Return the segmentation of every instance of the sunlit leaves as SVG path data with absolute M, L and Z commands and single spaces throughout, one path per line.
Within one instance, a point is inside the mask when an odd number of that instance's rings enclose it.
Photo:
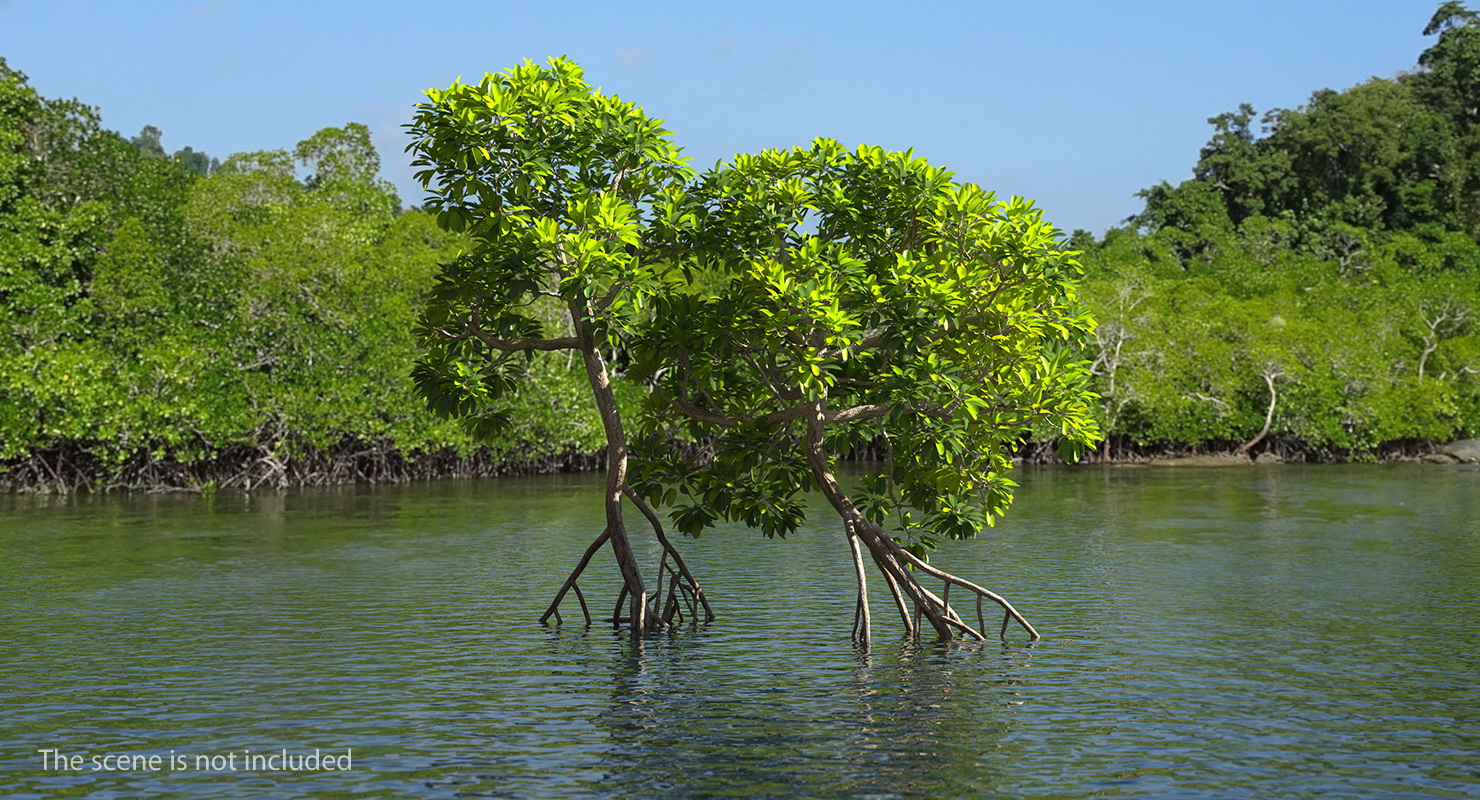
M 1136 229 L 1113 230 L 1086 257 L 1095 269 L 1084 289 L 1103 326 L 1093 349 L 1102 421 L 1131 443 L 1156 448 L 1176 443 L 1224 449 L 1252 440 L 1269 420 L 1271 440 L 1292 455 L 1303 451 L 1322 458 L 1367 458 L 1399 444 L 1474 434 L 1480 423 L 1480 360 L 1475 357 L 1476 330 L 1466 321 L 1480 313 L 1477 185 L 1480 120 L 1474 101 L 1480 57 L 1480 24 L 1463 3 L 1445 2 L 1423 32 L 1438 39 L 1418 58 L 1422 69 L 1390 79 L 1374 79 L 1342 91 L 1319 90 L 1299 109 L 1277 109 L 1264 115 L 1262 129 L 1251 106 L 1213 118 L 1214 134 L 1200 156 L 1192 181 L 1150 188 Z
M 974 185 L 953 183 L 945 172 L 912 155 L 865 146 L 850 152 L 831 140 L 818 140 L 810 147 L 743 155 L 701 177 L 694 190 L 708 230 L 705 252 L 724 277 L 712 293 L 662 301 L 638 348 L 661 393 L 690 410 L 675 417 L 672 404 L 650 403 L 648 427 L 685 426 L 696 437 L 714 437 L 713 460 L 700 468 L 662 460 L 648 470 L 652 486 L 667 485 L 700 501 L 721 480 L 728 497 L 743 497 L 751 486 L 773 486 L 779 500 L 792 498 L 806 483 L 774 479 L 777 474 L 794 475 L 803 446 L 800 407 L 820 401 L 827 410 L 870 409 L 828 428 L 828 447 L 842 451 L 867 444 L 883 445 L 890 458 L 864 485 L 859 502 L 871 519 L 891 518 L 900 540 L 925 553 L 937 537 L 969 537 L 1005 510 L 1012 486 L 1005 479 L 1017 441 L 1031 430 L 1048 426 L 1079 443 L 1062 451 L 1073 456 L 1099 436 L 1088 410 L 1087 366 L 1072 355 L 1093 325 L 1073 294 L 1079 266 L 1031 202 L 1015 197 L 1003 202 Z M 756 525 L 778 510 L 753 502 L 724 516 Z
M 692 174 L 660 123 L 639 108 L 588 85 L 576 63 L 560 57 L 543 66 L 528 62 L 470 84 L 460 81 L 445 89 L 430 89 L 409 127 L 414 164 L 443 229 L 469 234 L 469 248 L 445 266 L 417 329 L 423 351 L 418 388 L 431 406 L 449 417 L 486 417 L 503 402 L 505 390 L 459 377 L 458 368 L 475 368 L 482 381 L 507 372 L 507 352 L 476 344 L 574 336 L 585 346 L 616 349 L 655 297 L 683 286 L 687 274 L 675 259 L 662 257 L 698 226 L 694 209 L 679 185 Z

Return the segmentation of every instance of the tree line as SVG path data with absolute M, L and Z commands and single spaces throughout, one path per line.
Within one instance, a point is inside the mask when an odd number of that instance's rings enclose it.
M 1186 181 L 1146 189 L 1144 211 L 1099 239 L 1075 232 L 1088 273 L 1082 291 L 1100 323 L 1092 347 L 1101 421 L 1110 434 L 1103 455 L 1199 448 L 1322 460 L 1375 458 L 1417 452 L 1430 443 L 1480 432 L 1480 79 L 1480 18 L 1461 3 L 1445 2 L 1423 31 L 1434 39 L 1412 72 L 1339 91 L 1318 90 L 1301 109 L 1273 109 L 1260 116 L 1248 105 L 1209 120 L 1215 130 Z
M 379 177 L 379 158 L 363 124 L 321 130 L 290 149 L 237 154 L 221 163 L 187 147 L 168 156 L 154 127 L 130 140 L 103 128 L 95 110 L 77 101 L 44 99 L 17 70 L 0 61 L 0 469 L 12 487 L 206 489 L 483 473 L 533 466 L 580 463 L 601 447 L 600 425 L 577 399 L 582 377 L 569 363 L 553 360 L 530 366 L 531 380 L 511 407 L 519 422 L 491 441 L 476 439 L 411 400 L 412 328 L 438 266 L 464 245 L 464 237 L 439 230 L 432 214 L 402 207 L 392 187 Z

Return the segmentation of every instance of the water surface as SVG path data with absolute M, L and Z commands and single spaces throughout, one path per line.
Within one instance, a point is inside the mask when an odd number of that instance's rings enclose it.
M 949 544 L 935 561 L 1008 596 L 1046 637 L 943 646 L 902 641 L 893 611 L 876 595 L 872 650 L 850 643 L 852 572 L 839 528 L 825 517 L 785 542 L 733 527 L 679 543 L 721 616 L 638 644 L 605 628 L 542 628 L 537 616 L 601 524 L 596 475 L 203 497 L 0 497 L 0 793 L 16 797 L 786 797 L 848 798 L 1001 797 L 1477 797 L 1480 785 L 1480 469 L 1417 467 L 1030 470 L 1010 517 L 977 541 Z M 170 769 L 170 757 L 315 752 L 353 755 L 350 770 Z M 583 586 L 604 613 L 614 599 L 616 568 L 604 554 Z M 163 768 L 93 769 L 92 756 L 160 756 Z M 41 749 L 85 756 L 82 769 L 43 768 Z

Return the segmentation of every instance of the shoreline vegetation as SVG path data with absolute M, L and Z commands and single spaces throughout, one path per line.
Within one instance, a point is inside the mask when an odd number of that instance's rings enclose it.
M 212 459 L 187 462 L 154 459 L 142 452 L 119 466 L 101 463 L 82 450 L 41 452 L 5 466 L 0 475 L 0 492 L 51 494 L 124 492 L 212 494 L 220 490 L 245 492 L 366 483 L 405 483 L 432 480 L 599 472 L 605 464 L 605 451 L 497 455 L 486 449 L 463 455 L 451 449 L 408 456 L 379 443 L 344 441 L 327 451 L 280 458 L 269 451 L 239 447 Z M 1028 444 L 1019 454 L 1015 464 L 1073 469 L 1082 466 L 1226 467 L 1283 464 L 1411 463 L 1460 464 L 1480 462 L 1480 440 L 1463 440 L 1457 443 L 1394 442 L 1375 453 L 1354 454 L 1346 458 L 1321 457 L 1278 442 L 1254 455 L 1237 453 L 1238 442 L 1197 448 L 1167 444 L 1159 447 L 1140 447 L 1122 442 L 1086 454 L 1077 465 L 1064 466 L 1048 444 Z M 866 448 L 844 460 L 872 461 L 880 457 L 875 448 Z
M 289 149 L 232 155 L 223 162 L 187 147 L 169 153 L 152 126 L 130 139 L 105 129 L 96 111 L 79 101 L 46 99 L 0 59 L 0 491 L 216 491 L 600 469 L 604 440 L 580 360 L 555 352 L 529 358 L 517 394 L 504 398 L 511 425 L 491 442 L 429 412 L 417 398 L 411 380 L 417 316 L 435 291 L 438 268 L 466 249 L 470 234 L 445 233 L 426 210 L 406 207 L 379 174 L 379 157 L 363 124 L 323 129 Z M 1214 131 L 1187 180 L 1146 189 L 1144 211 L 1101 236 L 1077 230 L 1068 240 L 1086 269 L 1078 294 L 1099 325 L 1085 357 L 1093 362 L 1097 421 L 1109 439 L 1084 458 L 1087 463 L 1377 462 L 1442 460 L 1445 444 L 1480 435 L 1480 107 L 1480 17 L 1460 3 L 1445 2 L 1423 30 L 1431 39 L 1413 71 L 1311 96 L 1304 107 L 1258 112 L 1247 105 L 1209 120 Z M 1019 450 L 1025 464 L 1050 460 L 1054 431 L 1042 431 Z M 644 389 L 619 379 L 612 385 L 621 408 L 636 409 Z M 535 309 L 550 336 L 570 335 L 557 307 Z M 619 374 L 628 355 L 616 348 L 604 356 Z
M 139 453 L 119 465 L 100 462 L 85 451 L 60 449 L 32 454 L 25 459 L 6 465 L 0 476 L 0 491 L 36 493 L 103 492 L 120 491 L 162 493 L 176 492 L 210 494 L 220 490 L 252 491 L 365 483 L 398 483 L 449 478 L 475 478 L 597 471 L 604 463 L 604 453 L 571 451 L 537 456 L 517 453 L 497 455 L 485 449 L 464 454 L 450 448 L 408 457 L 381 442 L 345 441 L 327 450 L 283 457 L 268 451 L 237 446 L 213 458 L 188 462 L 152 458 L 150 453 Z

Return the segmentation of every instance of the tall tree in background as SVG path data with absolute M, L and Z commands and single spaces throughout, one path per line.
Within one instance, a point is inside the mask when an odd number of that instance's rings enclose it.
M 1480 237 L 1480 15 L 1458 2 L 1449 1 L 1440 6 L 1422 33 L 1427 36 L 1437 36 L 1437 41 L 1419 57 L 1419 64 L 1424 70 L 1413 77 L 1420 93 L 1429 105 L 1446 115 L 1455 129 L 1458 155 L 1455 172 L 1463 176 L 1464 201 L 1461 207 L 1465 216 L 1461 227 L 1473 236 Z
M 1480 15 L 1469 9 L 1462 3 L 1451 0 L 1441 4 L 1423 31 L 1423 36 L 1438 36 L 1437 41 L 1419 57 L 1419 65 L 1424 68 L 1419 81 L 1431 104 L 1445 111 L 1450 118 L 1467 126 L 1480 122 Z
M 1085 289 L 1104 328 L 1093 359 L 1105 398 L 1102 415 L 1121 441 L 1151 447 L 1208 446 L 1244 455 L 1271 446 L 1293 457 L 1370 458 L 1387 447 L 1402 452 L 1421 442 L 1474 434 L 1480 424 L 1480 339 L 1473 321 L 1480 313 L 1480 133 L 1475 110 L 1480 94 L 1480 18 L 1460 2 L 1444 2 L 1422 32 L 1437 39 L 1419 58 L 1419 70 L 1390 79 L 1374 79 L 1345 90 L 1317 90 L 1303 108 L 1271 110 L 1260 119 L 1250 105 L 1209 120 L 1215 130 L 1187 181 L 1151 187 L 1131 229 L 1111 230 L 1084 258 L 1092 270 Z
M 148 154 L 162 157 L 166 154 L 161 141 L 162 131 L 155 126 L 149 125 L 142 128 L 139 134 L 131 140 L 131 144 Z

